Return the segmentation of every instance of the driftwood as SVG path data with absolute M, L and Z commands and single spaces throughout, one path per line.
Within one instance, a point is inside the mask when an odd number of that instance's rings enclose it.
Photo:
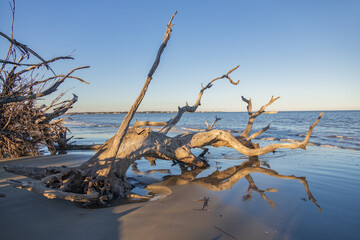
M 50 66 L 53 63 L 62 60 L 74 59 L 70 56 L 60 57 L 56 57 L 47 61 L 27 46 L 15 40 L 13 34 L 13 27 L 15 8 L 15 1 L 13 1 L 12 8 L 13 17 L 10 36 L 2 32 L 0 34 L 2 38 L 10 43 L 5 59 L 0 59 L 0 158 L 9 157 L 31 156 L 40 155 L 39 148 L 42 145 L 46 145 L 51 154 L 56 154 L 56 145 L 62 145 L 60 144 L 68 139 L 61 137 L 69 130 L 62 124 L 64 119 L 58 119 L 64 114 L 74 105 L 78 98 L 75 94 L 71 100 L 60 101 L 64 93 L 60 93 L 48 106 L 39 104 L 37 100 L 42 97 L 47 96 L 57 91 L 59 86 L 67 79 L 75 79 L 85 83 L 85 81 L 72 75 L 75 71 L 89 67 L 86 66 L 72 69 L 66 74 L 56 74 Z M 36 61 L 31 63 L 28 61 Z
M 213 86 L 216 81 L 227 79 L 232 85 L 237 85 L 240 81 L 234 82 L 230 76 L 239 66 L 230 70 L 225 74 L 212 80 L 206 85 L 202 87 L 193 106 L 186 105 L 178 108 L 177 114 L 167 122 L 137 122 L 131 128 L 129 124 L 144 96 L 152 79 L 153 75 L 159 64 L 161 56 L 171 35 L 175 13 L 167 24 L 164 39 L 157 53 L 154 63 L 149 72 L 141 92 L 121 124 L 116 135 L 111 138 L 86 162 L 76 168 L 55 169 L 46 168 L 38 175 L 34 176 L 35 170 L 18 166 L 6 166 L 5 170 L 10 172 L 27 176 L 40 180 L 36 181 L 10 182 L 15 186 L 39 193 L 49 198 L 60 198 L 72 201 L 98 203 L 105 205 L 113 199 L 126 197 L 130 192 L 132 185 L 126 180 L 126 172 L 133 162 L 144 157 L 154 164 L 157 159 L 171 160 L 194 166 L 200 169 L 209 166 L 204 157 L 206 150 L 199 156 L 195 156 L 190 150 L 194 148 L 203 148 L 207 146 L 222 147 L 230 147 L 247 156 L 255 156 L 265 154 L 280 148 L 288 148 L 293 149 L 300 148 L 305 149 L 313 129 L 323 114 L 312 124 L 303 142 L 274 144 L 262 148 L 251 142 L 252 136 L 248 137 L 255 118 L 265 112 L 265 108 L 277 99 L 272 98 L 269 103 L 255 113 L 251 113 L 251 102 L 248 102 L 249 122 L 244 132 L 240 136 L 235 137 L 227 131 L 209 128 L 208 131 L 187 133 L 172 137 L 167 136 L 168 132 L 177 124 L 185 112 L 194 112 L 200 105 L 201 99 L 205 91 Z M 154 131 L 149 127 L 143 126 L 164 126 L 160 131 Z M 247 173 L 254 169 L 249 167 Z M 268 170 L 260 170 L 265 172 Z
M 207 121 L 205 121 L 206 127 L 207 125 L 207 131 L 213 130 L 212 129 L 214 126 L 216 122 L 221 120 L 221 118 L 215 117 L 215 119 L 211 125 L 209 127 L 209 123 L 208 125 Z

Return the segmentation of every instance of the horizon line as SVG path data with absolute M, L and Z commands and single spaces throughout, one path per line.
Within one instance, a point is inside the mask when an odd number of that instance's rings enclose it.
M 125 114 L 129 112 L 127 111 L 95 111 L 93 112 L 85 111 L 83 112 L 69 112 L 64 114 L 67 115 L 83 115 L 100 114 L 98 115 L 105 114 Z M 321 111 L 326 112 L 332 112 L 336 111 L 337 112 L 356 111 L 360 111 L 360 110 L 283 110 L 274 112 L 319 112 Z M 194 113 L 247 113 L 247 111 L 197 111 Z M 136 113 L 176 113 L 179 111 L 138 111 Z

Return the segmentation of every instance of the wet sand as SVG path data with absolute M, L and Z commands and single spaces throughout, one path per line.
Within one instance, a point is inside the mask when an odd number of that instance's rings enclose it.
M 24 190 L 14 188 L 3 182 L 7 179 L 20 179 L 20 177 L 3 171 L 4 164 L 20 164 L 28 166 L 37 166 L 44 167 L 52 165 L 66 165 L 75 166 L 87 159 L 88 155 L 63 155 L 51 157 L 31 158 L 0 162 L 1 171 L 0 191 L 6 194 L 6 198 L 0 198 L 0 239 L 141 239 L 241 239 L 246 235 L 246 239 L 266 239 L 271 231 L 267 226 L 234 208 L 224 204 L 215 196 L 198 186 L 192 184 L 172 187 L 173 193 L 164 199 L 140 203 L 134 203 L 98 209 L 87 209 L 81 208 L 70 202 L 55 199 L 51 200 L 34 193 Z M 205 195 L 210 197 L 209 210 L 201 210 L 203 203 L 194 200 L 202 199 Z
M 185 180 L 177 181 L 183 185 L 170 186 L 172 194 L 166 198 L 154 201 L 121 205 L 98 209 L 88 209 L 82 208 L 73 203 L 57 199 L 51 200 L 37 194 L 9 186 L 4 181 L 8 179 L 19 179 L 19 176 L 4 172 L 3 164 L 19 164 L 43 167 L 61 165 L 76 166 L 88 159 L 90 155 L 73 154 L 49 157 L 27 158 L 9 161 L 0 160 L 0 191 L 8 195 L 0 200 L 0 239 L 205 239 L 357 239 L 360 234 L 359 226 L 360 222 L 359 212 L 360 188 L 358 184 L 360 173 L 360 154 L 355 151 L 331 149 L 324 150 L 317 147 L 309 147 L 309 151 L 286 151 L 264 156 L 259 160 L 267 162 L 275 170 L 282 174 L 301 176 L 306 176 L 311 191 L 321 207 L 322 213 L 312 201 L 307 199 L 307 194 L 302 183 L 297 180 L 275 178 L 259 173 L 251 173 L 254 182 L 261 191 L 272 188 L 277 191 L 262 192 L 266 199 L 261 196 L 260 192 L 253 191 L 251 196 L 248 190 L 249 184 L 244 178 L 240 179 L 229 188 L 222 191 L 213 191 Z M 205 177 L 217 170 L 222 171 L 244 161 L 237 152 L 227 151 L 220 151 L 211 150 L 211 167 L 198 174 L 197 178 Z M 153 181 L 166 174 L 143 174 L 138 178 Z M 201 210 L 203 203 L 197 201 L 205 196 L 210 198 L 208 211 Z M 140 172 L 150 168 L 147 161 L 140 160 L 137 164 Z M 167 161 L 159 162 L 155 169 L 170 167 L 171 162 Z M 132 171 L 128 176 L 135 176 Z

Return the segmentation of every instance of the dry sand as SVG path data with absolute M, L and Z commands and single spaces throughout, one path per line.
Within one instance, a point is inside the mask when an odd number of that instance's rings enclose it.
M 60 165 L 76 166 L 88 159 L 89 155 L 72 154 L 48 157 L 26 158 L 11 160 L 0 160 L 0 192 L 6 193 L 6 197 L 0 199 L 0 239 L 114 239 L 222 239 L 271 239 L 275 237 L 273 229 L 249 216 L 235 208 L 222 203 L 215 195 L 199 186 L 191 184 L 172 187 L 173 194 L 163 199 L 149 202 L 128 204 L 98 209 L 90 209 L 80 208 L 76 204 L 62 200 L 51 200 L 37 194 L 20 189 L 14 188 L 5 183 L 6 179 L 20 179 L 19 176 L 8 173 L 3 170 L 4 164 L 20 164 L 28 166 L 37 166 L 42 167 Z M 193 201 L 209 195 L 209 211 L 201 211 L 202 202 Z

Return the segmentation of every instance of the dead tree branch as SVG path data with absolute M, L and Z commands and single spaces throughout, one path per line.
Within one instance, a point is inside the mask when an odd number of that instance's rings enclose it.
M 245 129 L 241 135 L 239 136 L 247 138 L 251 131 L 253 125 L 256 118 L 257 117 L 263 113 L 268 113 L 272 114 L 277 112 L 267 112 L 264 110 L 278 99 L 281 97 L 274 98 L 273 95 L 270 100 L 267 104 L 262 106 L 257 112 L 253 113 L 252 112 L 252 103 L 251 99 L 247 99 L 242 96 L 242 100 L 246 103 L 247 103 L 247 109 L 249 118 L 248 123 Z M 250 140 L 257 136 L 263 132 L 267 130 L 265 126 L 265 130 L 254 136 Z
M 10 37 L 5 34 L 2 32 L 0 32 L 0 36 L 4 37 L 6 39 L 11 43 L 10 47 L 14 46 L 24 55 L 28 55 L 32 54 L 33 55 L 43 62 L 47 69 L 49 69 L 56 75 L 46 62 L 41 56 L 31 49 L 29 48 L 25 45 L 21 43 L 16 41 L 13 37 Z M 14 7 L 13 14 L 14 14 L 15 9 Z M 11 35 L 13 35 L 13 30 L 12 33 Z M 12 24 L 13 26 L 13 21 Z
M 173 118 L 169 120 L 164 128 L 159 131 L 166 134 L 170 131 L 171 127 L 172 128 L 179 122 L 182 116 L 185 112 L 195 112 L 197 109 L 201 104 L 201 99 L 203 95 L 204 91 L 212 87 L 214 82 L 218 80 L 226 78 L 227 79 L 228 79 L 231 84 L 236 85 L 238 84 L 240 80 L 236 82 L 233 81 L 229 75 L 239 67 L 239 65 L 234 68 L 230 70 L 224 75 L 220 77 L 218 77 L 210 81 L 204 88 L 203 84 L 202 87 L 198 95 L 198 97 L 194 105 L 193 106 L 189 106 L 187 105 L 182 107 L 178 107 L 178 112 Z
M 74 72 L 81 69 L 89 68 L 89 66 L 83 66 L 85 67 L 80 67 L 72 69 L 68 74 L 64 75 L 51 86 L 45 90 L 41 92 L 37 93 L 31 93 L 26 95 L 14 96 L 0 97 L 0 104 L 4 104 L 13 102 L 17 102 L 34 99 L 49 95 L 50 94 L 56 91 L 57 89 L 65 80 L 67 78 Z M 16 92 L 12 94 L 15 95 L 20 94 Z
M 125 117 L 120 126 L 116 135 L 115 136 L 111 146 L 109 152 L 106 154 L 108 158 L 115 158 L 119 150 L 120 146 L 127 131 L 129 127 L 130 122 L 132 119 L 136 111 L 145 95 L 149 85 L 152 79 L 152 77 L 156 70 L 160 62 L 160 58 L 170 38 L 173 24 L 172 22 L 177 12 L 175 12 L 167 25 L 163 43 L 161 45 L 158 51 L 154 62 L 148 74 L 147 78 L 141 91 L 139 95 Z M 98 176 L 108 176 L 109 172 L 113 165 L 113 161 L 110 161 L 110 168 L 103 171 Z M 94 157 L 97 158 L 96 154 Z
M 253 134 L 249 137 L 248 136 L 247 140 L 251 140 L 255 138 L 266 131 L 270 128 L 270 124 L 267 125 L 269 126 L 267 126 Z
M 215 117 L 215 119 L 213 123 L 212 123 L 210 127 L 207 122 L 206 120 L 205 123 L 207 127 L 207 131 L 210 131 L 212 129 L 216 122 L 221 120 L 222 118 Z
M 297 148 L 306 149 L 306 146 L 311 135 L 313 129 L 319 121 L 323 115 L 323 113 L 321 113 L 317 120 L 311 125 L 306 135 L 304 140 L 302 142 L 290 143 L 285 143 L 273 144 L 266 146 L 262 148 L 255 148 L 253 149 L 246 147 L 244 143 L 241 143 L 241 139 L 237 139 L 231 135 L 231 133 L 220 130 L 214 130 L 207 132 L 196 133 L 189 142 L 191 148 L 197 148 L 202 147 L 207 145 L 211 145 L 215 147 L 219 147 L 223 146 L 230 147 L 235 149 L 241 153 L 248 156 L 257 156 L 272 152 L 277 149 L 282 148 L 296 149 Z

